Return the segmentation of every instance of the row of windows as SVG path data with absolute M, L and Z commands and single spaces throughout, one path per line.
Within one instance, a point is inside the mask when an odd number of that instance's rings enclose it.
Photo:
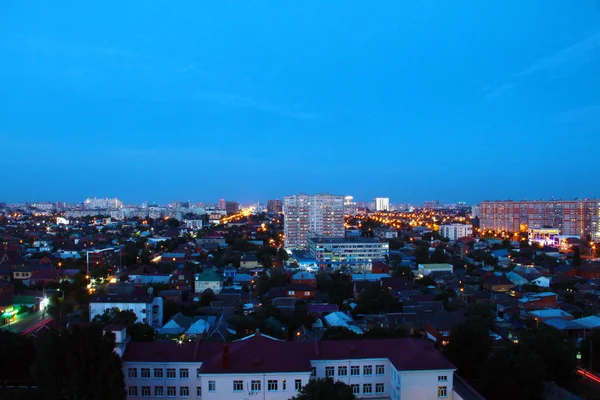
M 170 379 L 177 379 L 177 370 L 174 368 L 166 368 L 166 377 Z M 140 378 L 151 378 L 151 368 L 140 368 Z M 153 368 L 153 378 L 164 378 L 164 368 Z M 189 378 L 189 368 L 179 368 L 179 378 L 184 379 Z M 128 368 L 128 378 L 138 378 L 138 368 Z
M 363 376 L 371 376 L 373 373 L 373 365 L 363 365 Z M 325 366 L 325 373 L 326 377 L 335 377 L 335 367 L 331 366 Z M 347 366 L 338 366 L 337 371 L 337 376 L 348 376 L 348 370 Z M 385 365 L 375 365 L 375 375 L 385 375 Z M 360 376 L 360 366 L 350 366 L 350 376 Z M 313 366 L 313 376 L 316 376 L 316 370 Z
M 164 397 L 166 392 L 167 397 L 177 397 L 177 387 L 173 386 L 167 386 L 165 391 L 165 386 L 154 386 L 154 392 L 150 386 L 142 386 L 138 388 L 137 386 L 128 386 L 128 396 L 155 397 Z M 190 397 L 190 388 L 187 386 L 179 387 L 179 397 Z M 201 396 L 202 391 L 200 385 L 196 389 L 196 395 L 197 397 Z
M 362 385 L 362 392 L 364 394 L 372 394 L 373 392 L 373 386 L 371 383 L 367 383 Z M 385 387 L 384 383 L 376 383 L 375 386 L 375 393 L 377 394 L 381 394 L 385 392 Z M 351 384 L 351 389 L 352 387 L 353 394 L 361 394 L 361 390 L 360 392 L 361 386 L 358 384 Z
M 249 387 L 250 392 L 262 392 L 262 380 L 251 380 Z M 278 391 L 280 386 L 278 380 L 267 380 L 267 391 Z M 240 392 L 244 391 L 244 380 L 233 380 L 233 392 Z M 296 379 L 294 383 L 294 389 L 297 391 L 301 390 L 302 386 L 302 379 Z M 216 381 L 209 381 L 209 391 L 216 391 Z M 286 392 L 287 388 L 287 380 L 283 379 L 281 382 L 281 390 Z

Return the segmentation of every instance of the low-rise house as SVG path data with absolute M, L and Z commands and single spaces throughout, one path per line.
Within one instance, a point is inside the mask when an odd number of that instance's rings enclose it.
M 195 293 L 201 293 L 208 289 L 210 289 L 216 294 L 220 293 L 222 289 L 222 276 L 213 268 L 206 268 L 203 272 L 195 274 L 194 278 L 195 288 Z
M 300 272 L 295 273 L 291 278 L 292 283 L 297 284 L 301 284 L 308 285 L 314 288 L 316 288 L 316 279 L 315 275 L 309 272 L 300 271 Z
M 176 264 L 185 264 L 187 260 L 187 254 L 182 252 L 181 253 L 177 252 L 179 253 L 165 253 L 161 255 L 160 260 L 161 263 Z
M 494 292 L 500 292 L 502 293 L 507 292 L 515 286 L 515 284 L 503 274 L 498 275 L 494 274 L 488 277 L 483 280 L 483 289 Z
M 453 326 L 465 319 L 463 312 L 439 312 L 434 314 L 430 322 L 426 325 L 425 330 L 427 338 L 433 341 L 437 344 L 445 346 L 450 342 L 450 332 Z
M 527 317 L 532 318 L 538 322 L 540 322 L 551 319 L 564 319 L 562 320 L 570 321 L 574 319 L 573 315 L 557 308 L 547 308 L 545 309 L 533 310 L 524 312 L 523 316 Z
M 201 316 L 187 317 L 180 313 L 178 313 L 171 318 L 165 325 L 158 330 L 158 333 L 162 335 L 168 335 L 180 337 L 184 337 L 187 339 L 196 339 L 202 337 L 206 337 L 216 323 L 216 316 Z
M 359 321 L 354 321 L 349 315 L 343 312 L 338 311 L 326 315 L 323 319 L 327 327 L 341 327 L 349 330 L 355 333 L 360 335 L 364 334 L 364 329 L 359 326 Z
M 227 266 L 223 268 L 223 270 L 222 274 L 225 279 L 232 279 L 236 277 L 237 271 L 235 267 L 231 266 Z
M 258 268 L 259 264 L 259 260 L 255 254 L 246 254 L 241 258 L 240 263 L 240 268 L 247 269 L 251 269 Z
M 447 264 L 441 263 L 435 264 L 418 264 L 418 268 L 417 273 L 423 276 L 428 276 L 433 273 L 438 272 L 452 274 L 453 272 L 453 264 Z
M 170 289 L 181 290 L 183 293 L 185 295 L 191 292 L 195 287 L 195 278 L 192 272 L 185 270 L 176 270 L 172 275 L 169 280 L 168 284 Z
M 550 287 L 552 278 L 551 277 L 541 276 L 537 278 L 532 280 L 531 283 L 535 285 L 541 287 L 548 288 Z
M 524 294 L 522 298 L 519 299 L 519 309 L 527 311 L 532 310 L 536 310 L 548 308 L 557 308 L 557 295 L 552 292 L 544 292 L 542 293 L 530 293 Z
M 575 268 L 576 275 L 586 279 L 593 279 L 600 278 L 600 263 L 585 263 Z

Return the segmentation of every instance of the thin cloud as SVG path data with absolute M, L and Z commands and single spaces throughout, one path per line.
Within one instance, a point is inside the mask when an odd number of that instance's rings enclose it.
M 497 87 L 489 86 L 489 85 L 481 89 L 477 94 L 482 95 L 486 97 L 497 97 L 504 93 L 506 91 L 511 89 L 517 85 L 511 82 L 507 82 Z
M 552 55 L 537 60 L 527 68 L 513 75 L 513 77 L 520 77 L 527 76 L 547 71 L 556 71 L 563 68 L 569 67 L 574 68 L 578 68 L 591 58 L 595 52 L 600 46 L 600 30 L 589 35 L 579 42 L 560 50 Z
M 200 92 L 195 94 L 195 99 L 214 103 L 225 107 L 243 109 L 252 109 L 291 118 L 302 120 L 315 120 L 321 118 L 318 114 L 303 112 L 296 109 L 264 101 L 258 101 L 250 97 L 242 96 L 237 94 L 218 92 Z
M 566 73 L 574 71 L 582 66 L 593 57 L 596 52 L 600 47 L 600 30 L 596 30 L 594 33 L 590 34 L 577 43 L 562 49 L 549 56 L 541 58 L 535 61 L 529 66 L 521 71 L 516 73 L 511 76 L 512 80 L 503 83 L 497 86 L 487 85 L 477 93 L 486 97 L 498 97 L 508 90 L 517 86 L 515 80 L 545 72 L 558 73 Z
M 600 104 L 593 105 L 587 106 L 572 110 L 559 114 L 554 117 L 554 121 L 560 123 L 573 123 L 595 121 L 600 121 Z

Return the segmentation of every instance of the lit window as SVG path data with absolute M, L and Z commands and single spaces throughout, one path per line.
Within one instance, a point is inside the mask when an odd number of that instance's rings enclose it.
M 252 380 L 251 383 L 251 391 L 254 392 L 260 392 L 261 390 L 261 381 L 259 380 Z
M 137 369 L 135 368 L 129 368 L 128 371 L 128 377 L 131 378 L 137 378 Z
M 359 394 L 360 392 L 360 385 L 358 384 L 351 384 L 352 392 L 354 394 Z
M 358 366 L 351 366 L 351 375 L 354 376 L 359 376 L 360 374 L 360 367 Z
M 372 375 L 372 366 L 370 365 L 366 365 L 364 366 L 363 367 L 363 375 L 368 376 Z
M 187 368 L 183 368 L 179 370 L 179 377 L 182 378 L 189 378 L 189 370 Z
M 302 380 L 300 379 L 296 379 L 295 382 L 295 389 L 296 391 L 300 391 L 302 387 Z
M 163 397 L 164 395 L 164 390 L 163 386 L 156 386 L 154 389 L 154 396 L 157 397 Z
M 443 398 L 447 397 L 447 386 L 438 386 L 438 398 Z
M 141 368 L 141 377 L 144 378 L 150 378 L 150 369 L 148 368 Z
M 214 381 L 210 381 L 208 382 L 209 384 L 209 392 L 215 392 L 216 390 L 216 382 Z
M 142 386 L 141 389 L 141 396 L 144 397 L 149 397 L 151 394 L 151 390 L 150 386 Z
M 383 393 L 384 393 L 384 383 L 376 383 L 376 393 L 380 394 Z
M 276 380 L 268 380 L 268 390 L 271 391 L 277 391 L 278 389 L 278 381 Z
M 371 394 L 372 392 L 372 384 L 368 383 L 370 384 L 363 384 L 363 393 L 366 394 Z
M 325 369 L 325 373 L 326 377 L 333 377 L 334 375 L 334 367 L 330 366 L 327 366 Z
M 346 376 L 347 374 L 347 367 L 345 366 L 339 366 L 338 369 L 338 376 Z
M 189 387 L 185 386 L 181 386 L 183 387 L 180 387 L 180 396 L 183 397 L 188 397 L 189 395 Z
M 385 373 L 385 366 L 383 365 L 376 365 L 376 375 L 384 375 Z
M 233 391 L 235 392 L 239 392 L 243 391 L 243 381 L 241 380 L 234 380 L 233 383 Z
M 138 387 L 136 386 L 132 386 L 128 388 L 128 395 L 131 396 L 137 396 L 138 394 Z

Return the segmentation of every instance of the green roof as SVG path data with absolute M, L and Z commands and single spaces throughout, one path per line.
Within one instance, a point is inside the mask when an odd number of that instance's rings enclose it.
M 221 275 L 215 271 L 213 270 L 204 270 L 203 272 L 195 275 L 195 281 L 222 281 L 223 279 Z

